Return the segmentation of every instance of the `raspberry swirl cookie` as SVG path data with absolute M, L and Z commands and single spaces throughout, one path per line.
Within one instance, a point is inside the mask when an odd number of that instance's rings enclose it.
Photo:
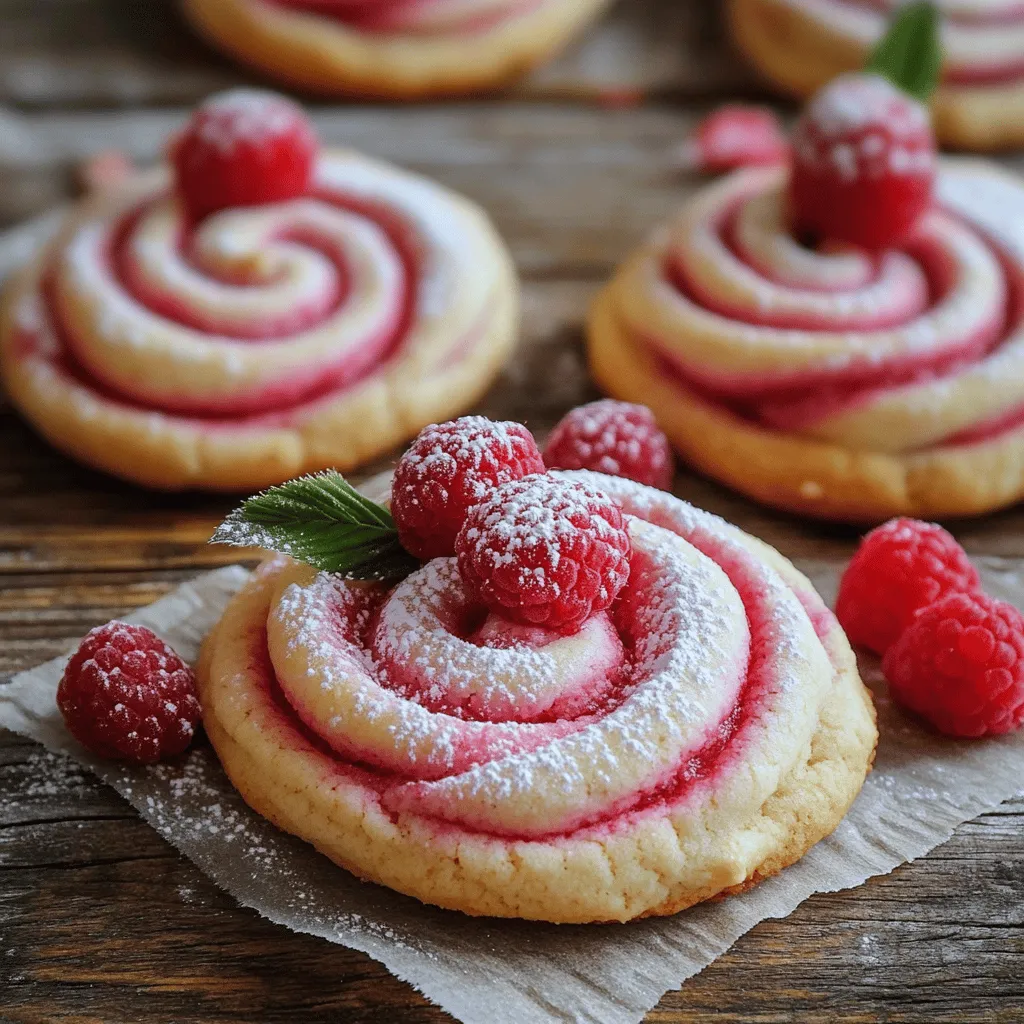
M 293 85 L 313 92 L 399 98 L 460 94 L 497 88 L 553 55 L 608 4 L 610 0 L 183 0 L 184 12 L 209 39 L 235 57 Z
M 949 144 L 984 150 L 1024 144 L 1024 5 L 1017 0 L 938 0 L 943 19 L 944 81 L 933 102 L 939 136 Z M 884 34 L 886 23 L 903 0 L 730 0 L 729 8 L 733 34 L 741 49 L 768 78 L 789 92 L 805 97 L 839 73 L 861 67 L 868 53 Z
M 797 512 L 850 521 L 878 521 L 900 513 L 928 518 L 984 512 L 1016 502 L 1024 495 L 1024 188 L 1017 178 L 980 162 L 948 160 L 940 164 L 936 201 L 904 244 L 871 257 L 857 250 L 807 249 L 792 236 L 785 213 L 787 171 L 777 169 L 740 171 L 697 192 L 674 219 L 631 256 L 594 304 L 588 333 L 593 371 L 605 388 L 622 398 L 647 402 L 681 453 L 699 469 L 768 504 Z
M 90 196 L 72 213 L 56 240 L 11 282 L 0 315 L 0 366 L 11 400 L 51 443 L 87 463 L 138 483 L 160 488 L 256 489 L 323 467 L 355 467 L 409 438 L 420 426 L 470 404 L 496 375 L 515 338 L 518 286 L 509 254 L 482 210 L 439 185 L 357 154 L 338 150 L 309 154 L 309 183 L 303 182 L 291 123 L 265 95 L 228 94 L 210 105 L 176 153 L 178 184 L 166 169 L 138 174 Z
M 198 672 L 206 729 L 233 783 L 252 807 L 356 874 L 436 905 L 472 914 L 583 923 L 669 914 L 713 896 L 740 890 L 784 868 L 836 827 L 863 783 L 876 742 L 873 710 L 845 636 L 808 581 L 774 550 L 666 493 L 623 479 L 580 471 L 530 476 L 503 486 L 470 513 L 456 543 L 460 558 L 438 557 L 393 586 L 351 583 L 280 557 L 264 564 L 228 609 L 205 646 Z M 463 559 L 528 522 L 535 553 L 600 512 L 607 542 L 624 529 L 630 549 L 628 576 L 610 606 L 602 599 L 574 633 L 513 621 L 480 603 Z M 495 566 L 495 581 L 522 549 L 510 542 Z M 565 520 L 545 516 L 560 492 Z

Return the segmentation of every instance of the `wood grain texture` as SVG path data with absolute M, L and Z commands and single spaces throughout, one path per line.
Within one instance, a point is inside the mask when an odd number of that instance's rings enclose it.
M 120 107 L 190 103 L 219 88 L 262 81 L 257 75 L 216 54 L 190 30 L 171 0 L 0 0 L 0 104 L 34 107 Z M 569 96 L 587 99 L 624 100 L 636 95 L 708 97 L 749 89 L 753 79 L 728 48 L 714 2 L 706 0 L 624 0 L 562 56 L 515 87 L 514 94 L 543 99 Z
M 438 1024 L 449 1019 L 359 954 L 278 928 L 242 909 L 158 838 L 117 795 L 84 776 L 70 761 L 42 753 L 33 745 L 9 736 L 0 739 L 0 791 L 8 797 L 0 811 L 0 1021 L 145 1021 L 155 1024 L 187 1021 L 379 1024 L 395 1021 Z M 851 892 L 814 897 L 784 921 L 763 923 L 683 990 L 666 996 L 648 1021 L 687 1024 L 711 1019 L 734 1024 L 799 1020 L 808 1024 L 859 1024 L 870 1021 L 1008 1022 L 1021 1020 L 1024 984 L 1016 965 L 1024 950 L 1020 848 L 1024 801 L 998 809 L 961 828 L 954 839 L 921 861 Z
M 542 436 L 569 407 L 596 396 L 584 368 L 581 319 L 592 293 L 623 254 L 698 183 L 673 169 L 672 150 L 710 99 L 749 86 L 748 76 L 726 55 L 715 4 L 706 0 L 625 0 L 583 45 L 507 99 L 440 107 L 319 107 L 315 114 L 325 138 L 398 161 L 441 179 L 485 204 L 510 242 L 525 279 L 524 343 L 520 354 L 478 408 L 487 415 L 524 420 Z M 1 1024 L 162 1022 L 436 1024 L 449 1019 L 363 955 L 288 932 L 241 909 L 140 821 L 126 803 L 69 763 L 9 734 L 0 734 L 0 1020 Z M 970 822 L 934 854 L 850 893 L 816 896 L 785 921 L 763 923 L 682 991 L 667 995 L 648 1020 L 676 1024 L 712 1020 L 725 1023 L 1024 1022 L 1024 867 L 1024 800 Z M 191 37 L 169 2 L 125 0 L 0 0 L 0 111 L 0 226 L 41 211 L 68 196 L 79 159 L 104 148 L 125 148 L 141 161 L 153 160 L 193 99 L 243 76 Z M 63 651 L 89 627 L 152 601 L 197 571 L 234 559 L 205 541 L 231 499 L 147 494 L 72 464 L 49 448 L 0 403 L 0 678 Z M 856 541 L 853 530 L 804 523 L 760 508 L 682 470 L 676 492 L 735 521 L 795 557 L 846 557 Z M 1024 558 L 1024 514 L 1015 510 L 954 527 L 971 553 Z M 603 110 L 588 100 L 626 81 L 657 99 L 633 110 Z

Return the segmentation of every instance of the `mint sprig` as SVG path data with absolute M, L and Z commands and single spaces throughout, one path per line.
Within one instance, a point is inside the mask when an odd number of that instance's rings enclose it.
M 918 0 L 902 6 L 894 16 L 884 37 L 870 56 L 866 69 L 886 77 L 896 86 L 926 104 L 939 82 L 942 60 L 940 37 L 940 17 L 935 4 L 929 0 Z
M 406 576 L 420 564 L 400 545 L 394 521 L 389 511 L 358 492 L 337 471 L 326 471 L 315 475 L 300 477 L 251 497 L 229 515 L 213 534 L 210 542 L 236 546 L 259 547 L 287 555 L 321 570 L 360 580 L 392 580 Z

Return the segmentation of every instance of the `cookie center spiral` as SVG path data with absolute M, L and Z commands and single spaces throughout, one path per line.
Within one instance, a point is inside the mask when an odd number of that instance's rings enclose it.
M 323 576 L 282 586 L 267 618 L 267 643 L 277 685 L 291 713 L 350 770 L 366 772 L 385 809 L 487 834 L 522 837 L 561 834 L 609 821 L 621 813 L 640 813 L 655 802 L 680 799 L 686 789 L 720 770 L 755 708 L 785 698 L 788 680 L 797 676 L 801 644 L 779 643 L 780 636 L 800 637 L 825 659 L 807 617 L 791 592 L 744 553 L 710 538 L 690 544 L 675 531 L 631 519 L 634 556 L 630 582 L 611 612 L 595 615 L 571 638 L 509 623 L 480 609 L 466 594 L 453 559 L 435 559 L 389 592 Z
M 874 257 L 856 250 L 809 249 L 792 236 L 785 217 L 785 175 L 775 170 L 736 173 L 697 195 L 663 233 L 627 264 L 612 287 L 621 317 L 633 337 L 651 352 L 665 375 L 689 393 L 755 425 L 863 450 L 906 453 L 939 444 L 959 444 L 1016 426 L 1024 415 L 1024 395 L 1019 384 L 1024 363 L 1024 251 L 1011 224 L 1022 203 L 1019 188 L 991 175 L 981 176 L 969 166 L 952 164 L 939 175 L 939 206 L 927 215 L 906 245 Z
M 535 627 L 522 627 L 491 613 L 479 623 L 482 611 L 466 594 L 454 559 L 436 559 L 398 586 L 382 608 L 371 646 L 379 672 L 397 692 L 433 711 L 468 719 L 494 722 L 575 719 L 597 705 L 618 683 L 625 659 L 623 644 L 606 612 L 590 618 L 580 632 L 570 637 Z

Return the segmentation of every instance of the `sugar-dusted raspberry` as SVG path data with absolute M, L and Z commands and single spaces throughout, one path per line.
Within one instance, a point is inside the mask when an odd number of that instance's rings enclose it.
M 938 525 L 909 519 L 894 519 L 866 535 L 841 580 L 835 613 L 851 641 L 882 654 L 895 642 L 920 609 L 951 593 L 975 591 L 980 588 L 979 576 L 963 549 L 950 534 Z
M 922 610 L 886 655 L 882 667 L 893 695 L 904 705 L 921 715 L 944 733 L 965 738 L 1007 733 L 1024 725 L 1024 618 L 1015 607 L 980 593 L 950 595 Z
M 935 143 L 927 108 L 877 74 L 854 73 L 838 77 L 812 99 L 793 130 L 793 164 L 790 185 L 790 207 L 796 228 L 821 238 L 854 244 L 869 249 L 884 249 L 905 240 L 932 200 L 937 165 Z
M 549 438 L 543 454 L 545 463 L 550 469 L 586 469 L 626 478 L 647 485 L 667 490 L 672 485 L 673 465 L 671 449 L 667 438 L 646 406 L 605 399 L 572 409 L 556 426 Z
M 284 96 L 268 91 L 240 88 L 217 94 L 200 105 L 172 146 L 170 156 L 176 172 L 177 189 L 191 216 L 198 219 L 222 209 L 271 203 L 300 197 L 309 191 L 318 146 L 314 131 L 302 108 Z
M 180 657 L 150 629 L 116 620 L 90 631 L 68 663 L 57 690 L 57 703 L 71 734 L 99 757 L 141 764 L 150 763 L 182 753 L 191 743 L 200 714 L 194 675 Z
M 455 539 L 471 506 L 485 499 L 495 487 L 545 469 L 541 455 L 531 432 L 520 423 L 495 421 L 479 416 L 469 416 L 426 427 L 417 437 L 398 464 L 392 486 L 391 510 L 395 520 L 401 544 L 419 559 L 450 556 L 455 553 Z
M 620 507 L 612 498 L 590 487 L 554 475 L 538 474 L 501 486 L 482 503 L 471 508 L 456 541 L 459 569 L 466 585 L 490 610 L 520 623 L 540 626 L 567 634 L 575 633 L 591 615 L 610 607 L 629 577 L 631 544 Z

